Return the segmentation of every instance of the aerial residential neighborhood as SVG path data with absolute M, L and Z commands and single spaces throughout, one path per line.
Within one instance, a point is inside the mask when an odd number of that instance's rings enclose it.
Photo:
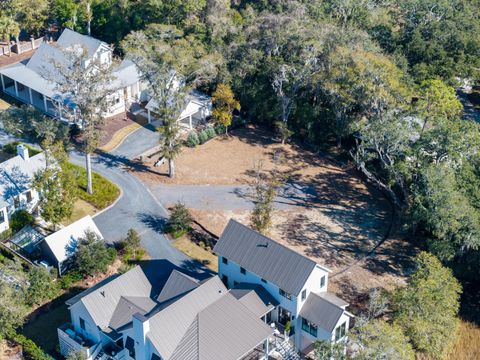
M 399 0 L 395 1 L 295 0 L 158 0 L 8 0 L 0 2 L 0 359 L 54 360 L 468 360 L 480 357 L 480 0 Z

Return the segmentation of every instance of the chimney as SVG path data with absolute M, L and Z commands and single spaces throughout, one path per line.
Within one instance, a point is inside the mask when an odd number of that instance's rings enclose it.
M 21 156 L 24 160 L 28 162 L 29 160 L 29 153 L 28 149 L 25 145 L 21 144 L 20 144 L 18 145 L 17 146 L 17 154 Z
M 133 314 L 133 334 L 135 343 L 135 347 L 136 359 L 143 360 L 149 360 L 148 356 L 147 347 L 146 337 L 149 331 L 150 331 L 149 320 L 148 318 L 139 313 Z

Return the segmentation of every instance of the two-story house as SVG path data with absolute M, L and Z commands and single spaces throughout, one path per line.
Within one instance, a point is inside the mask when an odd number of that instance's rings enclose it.
M 277 323 L 282 328 L 289 324 L 291 338 L 297 350 L 303 353 L 309 353 L 315 341 L 319 339 L 337 342 L 345 338 L 352 315 L 346 311 L 347 303 L 328 291 L 328 276 L 331 271 L 308 258 L 231 219 L 214 248 L 214 252 L 218 255 L 218 275 L 229 289 L 244 289 L 262 287 L 269 295 L 275 299 L 274 305 L 265 316 L 265 320 L 269 323 Z
M 0 233 L 9 228 L 9 218 L 16 210 L 23 209 L 31 211 L 37 206 L 39 199 L 39 194 L 32 186 L 32 181 L 35 173 L 46 166 L 45 154 L 42 152 L 30 157 L 28 148 L 22 144 L 16 147 L 18 155 L 5 161 L 0 164 Z
M 260 318 L 269 309 L 255 293 L 242 294 L 231 293 L 217 276 L 199 280 L 176 270 L 166 270 L 167 266 L 154 260 L 120 275 L 113 276 L 67 301 L 71 322 L 58 328 L 58 334 L 61 354 L 66 356 L 73 351 L 84 353 L 86 360 L 118 360 L 122 359 L 151 360 L 218 360 L 263 359 L 274 349 L 269 340 L 273 332 L 272 328 Z

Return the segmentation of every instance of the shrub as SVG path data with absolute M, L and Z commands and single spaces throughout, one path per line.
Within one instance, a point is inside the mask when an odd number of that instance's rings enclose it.
M 80 272 L 75 270 L 71 270 L 64 274 L 60 279 L 60 287 L 65 290 L 69 288 L 76 282 L 80 281 L 83 277 Z
M 216 124 L 214 128 L 216 133 L 219 134 L 224 134 L 226 130 L 224 125 L 223 125 L 219 123 L 217 124 Z
M 200 142 L 197 133 L 194 131 L 193 131 L 189 133 L 187 140 L 187 146 L 193 148 L 198 145 L 199 145 Z
M 117 253 L 114 248 L 108 248 L 103 240 L 95 233 L 91 231 L 86 231 L 84 236 L 78 239 L 78 248 L 75 257 L 75 261 L 78 271 L 85 276 L 97 274 L 101 272 L 105 272 L 110 264 L 112 264 L 116 257 Z
M 207 134 L 208 138 L 210 138 L 210 139 L 216 136 L 216 133 L 214 127 L 210 126 L 211 127 L 207 127 L 205 131 Z
M 199 134 L 198 136 L 200 144 L 201 144 L 205 143 L 208 139 L 208 135 L 206 131 L 204 130 L 202 130 Z
M 10 226 L 12 230 L 13 233 L 15 233 L 22 229 L 24 226 L 31 225 L 35 222 L 34 221 L 33 217 L 28 211 L 24 210 L 16 210 L 12 215 L 10 221 Z
M 27 290 L 25 296 L 26 301 L 28 305 L 40 304 L 47 300 L 51 299 L 58 295 L 59 288 L 56 282 L 55 284 L 53 276 L 45 269 L 40 267 L 33 267 L 29 270 L 28 279 L 30 285 Z
M 12 236 L 12 229 L 10 228 L 0 233 L 0 242 L 4 242 Z
M 47 355 L 38 345 L 31 340 L 25 337 L 24 335 L 18 334 L 12 330 L 7 337 L 14 342 L 21 346 L 26 359 L 35 360 L 55 360 L 51 356 Z
M 6 153 L 10 154 L 17 155 L 17 145 L 22 144 L 22 143 L 18 141 L 15 141 L 10 143 L 6 144 L 2 147 L 2 150 Z M 38 149 L 31 146 L 27 144 L 23 144 L 29 151 L 29 156 L 33 156 L 38 154 L 42 151 Z
M 76 179 L 78 190 L 78 194 L 79 198 L 93 205 L 98 209 L 102 209 L 110 205 L 117 199 L 120 194 L 120 190 L 116 185 L 97 173 L 92 171 L 93 194 L 88 194 L 86 191 L 87 186 L 86 171 L 83 167 L 70 163 L 66 163 L 65 167 L 72 170 Z
M 170 218 L 168 223 L 167 230 L 170 233 L 176 238 L 179 237 L 185 233 L 190 229 L 191 224 L 193 220 L 188 210 L 183 203 L 179 202 L 175 204 L 171 212 Z

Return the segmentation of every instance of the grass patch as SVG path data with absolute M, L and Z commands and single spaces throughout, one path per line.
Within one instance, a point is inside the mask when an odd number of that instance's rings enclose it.
M 210 269 L 216 272 L 218 271 L 218 267 L 217 256 L 194 243 L 185 236 L 184 236 L 174 241 L 173 244 L 176 248 L 185 254 L 198 261 L 206 266 Z
M 460 326 L 458 340 L 446 355 L 445 359 L 454 360 L 461 360 L 480 359 L 480 328 L 473 323 L 465 321 L 461 321 Z
M 75 203 L 74 204 L 74 208 L 72 214 L 69 218 L 62 222 L 63 225 L 66 226 L 88 215 L 94 215 L 97 211 L 97 209 L 91 204 L 81 199 L 77 199 Z
M 86 192 L 87 183 L 86 176 L 86 169 L 80 166 L 68 162 L 67 166 L 74 171 L 78 186 L 79 191 L 78 193 L 80 199 L 94 206 L 98 211 L 112 204 L 117 199 L 120 194 L 120 190 L 116 185 L 99 174 L 95 172 L 92 172 L 93 195 Z

